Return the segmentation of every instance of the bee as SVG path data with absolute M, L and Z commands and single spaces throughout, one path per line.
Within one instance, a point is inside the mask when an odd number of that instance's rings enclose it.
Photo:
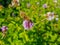
M 27 16 L 26 16 L 25 12 L 21 11 L 20 14 L 20 15 L 23 19 L 23 25 L 24 29 L 26 29 L 27 30 L 32 28 L 33 27 L 33 23 L 31 19 Z

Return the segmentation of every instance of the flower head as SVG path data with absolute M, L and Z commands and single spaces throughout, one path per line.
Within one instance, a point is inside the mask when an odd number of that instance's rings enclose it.
M 47 4 L 43 4 L 43 8 L 47 8 Z
M 4 26 L 3 25 L 1 29 L 3 33 L 5 31 L 8 30 L 8 27 Z
M 54 13 L 52 12 L 48 12 L 47 15 L 47 20 L 51 21 L 52 20 L 54 19 Z
M 30 20 L 24 20 L 23 23 L 23 27 L 27 30 L 32 28 L 33 26 L 33 22 Z

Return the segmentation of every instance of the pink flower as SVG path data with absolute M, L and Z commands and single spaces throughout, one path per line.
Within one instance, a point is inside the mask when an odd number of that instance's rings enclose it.
M 2 29 L 2 32 L 6 31 L 8 28 L 6 26 L 2 26 L 1 31 Z
M 33 26 L 33 24 L 31 20 L 27 21 L 29 20 L 24 20 L 23 23 L 23 27 L 27 30 L 32 28 Z
M 47 20 L 51 21 L 52 20 L 54 19 L 54 12 L 47 12 Z
M 47 8 L 47 4 L 43 4 L 43 8 Z

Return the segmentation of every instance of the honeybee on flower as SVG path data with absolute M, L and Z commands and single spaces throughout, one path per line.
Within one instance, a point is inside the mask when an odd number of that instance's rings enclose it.
M 27 16 L 26 16 L 25 12 L 20 12 L 20 16 L 22 17 L 24 21 L 23 20 L 23 25 L 24 29 L 26 29 L 27 30 L 32 28 L 33 27 L 33 23 L 31 19 L 30 21 L 30 18 Z

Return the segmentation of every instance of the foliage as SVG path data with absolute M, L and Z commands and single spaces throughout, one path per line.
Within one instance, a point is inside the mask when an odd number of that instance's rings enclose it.
M 47 21 L 49 20 L 40 21 L 44 19 L 45 19 L 44 14 L 46 14 L 48 12 L 53 12 L 58 15 L 59 15 L 60 18 L 60 0 L 58 0 L 58 3 L 54 3 L 53 0 L 20 0 L 20 6 L 14 7 L 4 7 L 0 12 L 0 27 L 4 25 L 9 27 L 8 28 L 8 29 L 6 37 L 2 38 L 2 32 L 0 32 L 0 45 L 60 45 L 60 20 L 56 21 L 57 20 Z M 20 11 L 23 11 L 21 10 L 25 11 L 26 15 L 28 15 L 30 18 L 34 23 L 34 24 L 33 28 L 29 30 L 25 30 L 22 25 L 23 21 L 24 20 L 20 17 L 19 13 L 20 15 Z M 41 6 L 44 4 L 46 4 L 44 3 L 48 4 L 49 8 L 46 9 Z M 31 4 L 31 7 L 29 8 L 26 7 L 26 4 L 29 3 Z M 38 5 L 37 2 L 41 3 Z M 12 13 L 13 11 L 14 15 L 12 15 Z M 2 0 L 0 1 L 4 2 Z

